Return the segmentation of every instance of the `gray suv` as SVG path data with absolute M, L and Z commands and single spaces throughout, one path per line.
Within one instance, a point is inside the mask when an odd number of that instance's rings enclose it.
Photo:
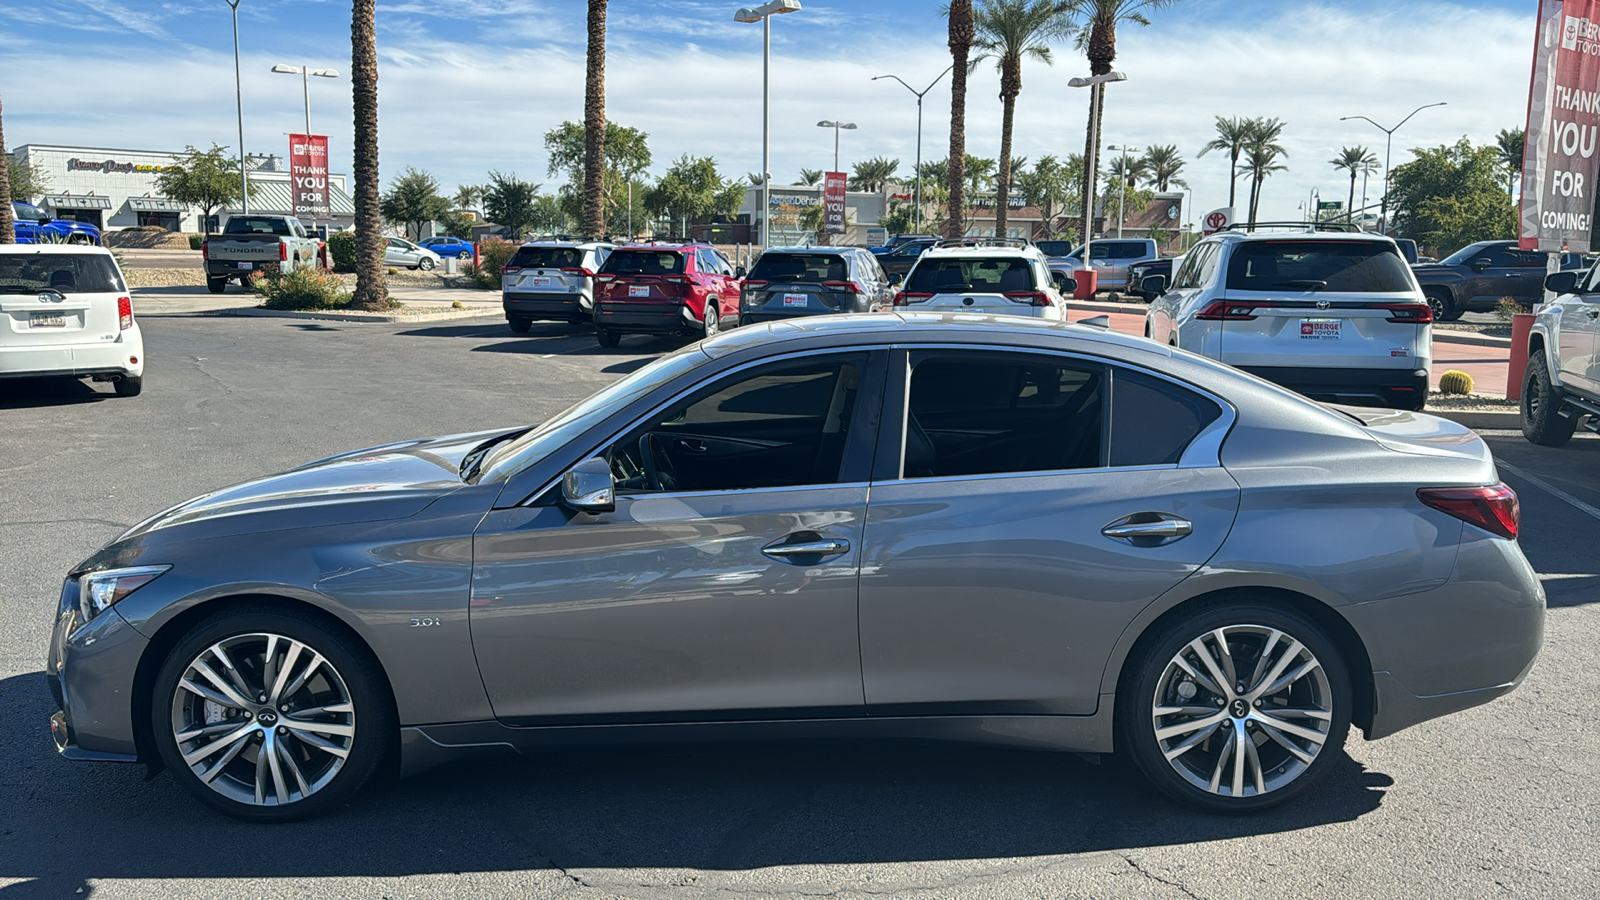
M 874 312 L 892 305 L 893 299 L 888 279 L 871 253 L 855 247 L 770 248 L 758 258 L 744 283 L 740 313 L 740 325 L 804 316 L 856 312 Z

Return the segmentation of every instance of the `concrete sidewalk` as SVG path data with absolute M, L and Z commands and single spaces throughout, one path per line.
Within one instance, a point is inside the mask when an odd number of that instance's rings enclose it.
M 260 300 L 252 293 L 231 282 L 222 294 L 212 294 L 205 286 L 191 286 L 136 288 L 132 290 L 135 313 L 142 315 L 179 315 L 207 313 L 223 310 L 256 307 Z M 457 301 L 472 309 L 481 308 L 484 314 L 498 314 L 501 309 L 500 292 L 454 288 L 428 288 L 395 286 L 388 289 L 391 298 L 408 306 L 448 306 Z

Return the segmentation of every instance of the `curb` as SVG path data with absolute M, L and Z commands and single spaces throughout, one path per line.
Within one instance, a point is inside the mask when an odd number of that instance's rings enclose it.
M 1452 421 L 1474 430 L 1518 430 L 1522 427 L 1519 412 L 1458 410 L 1440 410 L 1424 409 L 1425 413 Z
M 273 310 L 255 307 L 221 309 L 212 311 L 212 315 L 304 319 L 373 324 L 404 324 L 462 318 L 482 317 L 495 314 L 497 310 L 487 309 L 452 309 L 434 312 L 401 312 L 381 314 L 351 313 L 310 311 Z
M 1433 334 L 1434 342 L 1456 343 L 1510 348 L 1512 344 L 1512 338 L 1490 336 L 1472 332 L 1434 329 Z

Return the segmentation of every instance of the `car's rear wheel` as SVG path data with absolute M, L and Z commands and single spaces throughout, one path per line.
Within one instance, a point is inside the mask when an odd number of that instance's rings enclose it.
M 1246 603 L 1215 607 L 1165 623 L 1140 645 L 1118 689 L 1119 746 L 1158 789 L 1187 805 L 1214 812 L 1247 813 L 1282 804 L 1311 789 L 1342 751 L 1353 704 L 1349 676 L 1333 641 L 1310 619 L 1275 605 Z
M 621 335 L 616 332 L 596 325 L 596 337 L 600 347 L 613 348 L 619 346 Z
M 717 334 L 720 330 L 720 304 L 717 298 L 712 297 L 707 299 L 704 310 L 703 323 L 704 337 L 709 338 Z
M 418 266 L 422 271 L 430 271 L 435 268 L 435 262 L 430 258 L 425 257 L 419 261 Z
M 226 277 L 217 278 L 213 277 L 207 277 L 207 286 L 210 293 L 216 294 L 220 294 L 225 291 L 228 280 Z
M 1521 430 L 1528 441 L 1543 446 L 1562 446 L 1569 442 L 1575 433 L 1578 418 L 1560 415 L 1563 399 L 1560 391 L 1551 380 L 1544 353 L 1540 351 L 1530 355 L 1525 371 L 1520 406 Z
M 113 383 L 113 387 L 117 396 L 126 397 L 138 396 L 142 391 L 142 375 L 140 376 L 122 376 Z
M 526 334 L 531 330 L 532 320 L 525 318 L 513 318 L 508 320 L 509 327 L 515 334 Z
M 348 799 L 372 776 L 391 749 L 397 725 L 375 660 L 350 638 L 303 617 L 264 608 L 222 613 L 200 623 L 172 648 L 157 677 L 151 706 L 153 731 L 162 760 L 184 786 L 205 804 L 240 819 L 266 822 L 287 821 L 320 814 Z
M 463 250 L 458 253 L 457 258 L 461 260 L 470 260 L 472 257 L 472 253 L 467 250 Z

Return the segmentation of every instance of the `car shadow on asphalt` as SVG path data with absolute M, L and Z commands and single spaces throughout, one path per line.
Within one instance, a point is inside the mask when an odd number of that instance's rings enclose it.
M 103 391 L 89 381 L 67 377 L 57 378 L 24 378 L 0 380 L 0 409 L 24 409 L 87 403 L 117 398 L 108 385 Z
M 784 865 L 991 859 L 1078 854 L 1223 840 L 1352 821 L 1379 808 L 1392 779 L 1341 756 L 1314 794 L 1282 809 L 1249 817 L 1212 816 L 1173 806 L 1120 764 L 1095 765 L 1070 754 L 948 744 L 826 741 L 698 746 L 633 746 L 552 752 L 504 761 L 467 763 L 436 769 L 409 780 L 373 785 L 342 809 L 320 820 L 277 826 L 248 825 L 223 817 L 192 800 L 168 774 L 146 782 L 140 767 L 57 760 L 45 726 L 52 705 L 41 673 L 0 680 L 0 707 L 22 715 L 0 733 L 1 878 L 23 880 L 0 896 L 69 896 L 92 879 L 380 876 L 535 869 L 630 868 L 745 870 Z M 337 852 L 307 853 L 308 847 L 338 847 Z

